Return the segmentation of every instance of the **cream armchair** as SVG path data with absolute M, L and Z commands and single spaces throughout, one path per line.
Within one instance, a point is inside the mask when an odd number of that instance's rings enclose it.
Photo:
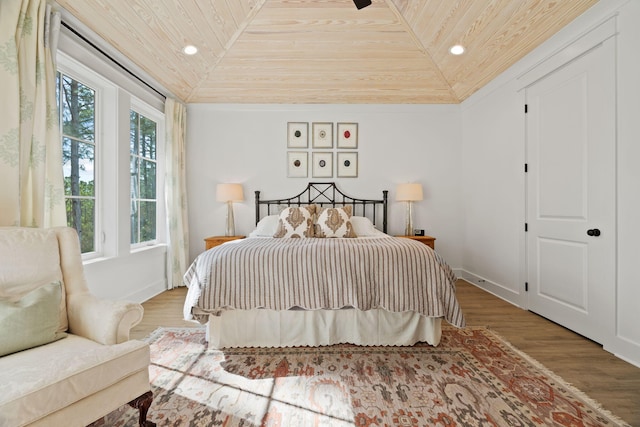
M 84 273 L 77 232 L 73 229 L 65 227 L 47 229 L 0 227 L 0 426 L 85 426 L 127 403 L 140 410 L 139 422 L 141 426 L 154 426 L 146 418 L 152 399 L 148 369 L 150 361 L 148 344 L 129 339 L 130 329 L 142 320 L 143 310 L 139 304 L 99 299 L 89 293 Z

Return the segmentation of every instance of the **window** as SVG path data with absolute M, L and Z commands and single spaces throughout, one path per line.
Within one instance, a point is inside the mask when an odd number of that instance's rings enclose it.
M 156 234 L 157 198 L 156 196 L 157 178 L 157 123 L 149 118 L 134 110 L 130 110 L 130 122 L 131 202 L 131 245 L 156 241 Z
M 63 167 L 68 225 L 77 230 L 81 240 L 81 248 L 84 260 L 121 257 L 155 244 L 163 244 L 165 237 L 163 226 L 158 229 L 157 224 L 164 224 L 163 164 L 164 142 L 164 115 L 160 103 L 151 103 L 143 97 L 132 94 L 134 87 L 122 88 L 124 82 L 114 82 L 114 75 L 106 77 L 59 50 L 57 91 L 63 153 Z
M 96 251 L 95 239 L 96 219 L 96 181 L 95 177 L 96 129 L 96 90 L 60 72 L 57 75 L 57 85 L 56 90 L 63 151 L 63 163 L 65 198 L 68 226 L 75 228 L 79 234 L 82 253 Z

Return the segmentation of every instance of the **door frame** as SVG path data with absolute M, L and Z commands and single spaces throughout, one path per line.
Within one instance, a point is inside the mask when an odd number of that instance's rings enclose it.
M 560 68 L 583 56 L 596 47 L 615 37 L 617 33 L 616 18 L 612 16 L 596 26 L 572 42 L 563 47 L 550 56 L 535 64 L 519 75 L 516 79 L 523 106 L 522 112 L 526 115 L 526 89 Z M 523 172 L 525 176 L 523 182 L 524 203 L 523 210 L 523 225 L 520 242 L 522 250 L 520 274 L 521 278 L 521 293 L 527 297 L 522 299 L 524 309 L 530 310 L 529 299 L 527 295 L 529 264 L 528 241 L 529 237 L 525 227 L 528 221 L 529 200 L 528 181 L 526 174 L 526 166 L 529 160 L 527 156 L 529 147 L 528 134 L 528 124 L 525 115 L 524 124 L 524 133 Z M 615 316 L 611 319 L 607 319 L 607 329 L 610 331 L 612 338 L 615 334 Z M 614 227 L 617 242 L 617 204 L 614 208 Z M 617 288 L 617 256 L 616 263 L 615 285 Z M 605 336 L 602 344 L 606 345 L 607 340 Z M 617 139 L 614 149 L 617 154 Z M 615 191 L 617 192 L 617 177 Z

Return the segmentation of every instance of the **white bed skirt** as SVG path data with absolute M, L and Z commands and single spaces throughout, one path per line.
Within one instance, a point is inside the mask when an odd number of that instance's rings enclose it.
M 222 312 L 220 316 L 210 315 L 207 330 L 207 338 L 210 349 L 241 347 L 272 347 L 319 346 L 346 343 L 369 346 L 403 346 L 412 345 L 418 342 L 425 342 L 435 346 L 439 344 L 441 336 L 441 318 L 426 317 L 416 313 L 409 312 L 395 313 L 380 309 L 364 311 L 353 309 L 307 311 L 303 310 L 279 311 L 264 309 L 254 310 L 230 310 Z

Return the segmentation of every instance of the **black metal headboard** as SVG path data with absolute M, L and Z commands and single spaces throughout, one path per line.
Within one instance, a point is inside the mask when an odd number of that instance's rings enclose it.
M 352 205 L 353 215 L 363 216 L 367 217 L 372 221 L 374 225 L 378 226 L 379 211 L 381 211 L 382 221 L 382 232 L 387 233 L 388 190 L 382 190 L 383 196 L 382 200 L 363 199 L 351 197 L 346 195 L 336 187 L 334 182 L 321 183 L 319 182 L 310 182 L 304 190 L 298 194 L 294 196 L 286 198 L 267 200 L 260 200 L 260 191 L 255 191 L 256 225 L 262 217 L 261 212 L 261 206 L 266 206 L 266 215 L 277 214 L 283 206 L 297 206 L 315 204 L 322 207 L 327 206 L 336 207 L 334 206 Z

